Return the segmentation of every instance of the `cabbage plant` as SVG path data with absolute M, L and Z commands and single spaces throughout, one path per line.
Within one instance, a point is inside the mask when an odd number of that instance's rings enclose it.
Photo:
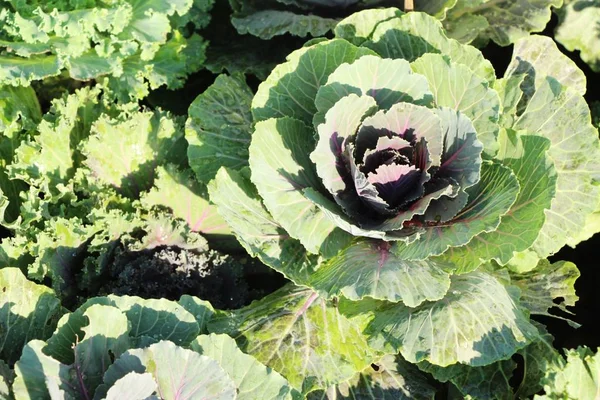
M 209 186 L 210 197 L 246 249 L 298 285 L 214 322 L 214 331 L 230 333 L 248 345 L 250 353 L 280 372 L 305 392 L 341 383 L 382 355 L 400 353 L 403 359 L 456 384 L 469 373 L 456 373 L 466 367 L 493 377 L 516 352 L 541 341 L 543 328 L 530 322 L 530 314 L 549 314 L 554 298 L 563 296 L 562 309 L 576 301 L 572 285 L 579 272 L 571 263 L 549 264 L 545 259 L 566 245 L 573 246 L 598 231 L 600 144 L 584 99 L 585 78 L 582 72 L 560 52 L 549 38 L 533 36 L 517 41 L 509 68 L 501 78 L 477 49 L 448 38 L 437 20 L 419 11 L 405 14 L 394 8 L 357 12 L 336 25 L 334 39 L 316 39 L 290 54 L 260 86 L 250 105 L 254 123 L 249 149 L 248 169 L 221 168 Z M 353 358 L 363 339 L 368 346 L 359 360 Z M 300 358 L 305 363 L 301 373 L 292 367 Z M 303 355 L 290 344 L 310 349 Z M 470 386 L 463 379 L 462 389 L 466 395 Z M 268 346 L 281 346 L 275 356 Z M 334 364 L 336 371 L 320 372 Z

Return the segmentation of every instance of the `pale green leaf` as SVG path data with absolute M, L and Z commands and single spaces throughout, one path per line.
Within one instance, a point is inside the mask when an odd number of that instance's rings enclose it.
M 385 58 L 401 58 L 411 62 L 428 53 L 439 53 L 450 58 L 455 63 L 462 64 L 472 71 L 469 75 L 474 75 L 487 82 L 493 82 L 495 78 L 494 69 L 490 62 L 484 58 L 480 51 L 473 47 L 460 44 L 456 40 L 447 38 L 440 22 L 434 18 L 422 12 L 411 12 L 396 18 L 392 18 L 379 24 L 374 31 L 369 41 L 365 42 L 363 45 L 372 49 Z
M 472 366 L 484 366 L 499 360 L 510 358 L 516 351 L 524 347 L 537 336 L 537 330 L 529 322 L 527 317 L 515 302 L 511 294 L 512 289 L 504 286 L 493 276 L 479 271 L 469 274 L 453 276 L 450 288 L 444 299 L 436 302 L 426 303 L 416 308 L 410 308 L 403 305 L 383 302 L 376 303 L 372 310 L 372 320 L 367 324 L 365 332 L 370 336 L 369 343 L 376 348 L 388 351 L 399 350 L 405 359 L 412 362 L 428 361 L 434 365 L 445 366 L 460 363 Z M 367 318 L 359 313 L 360 319 Z M 353 306 L 348 306 L 351 313 Z
M 502 145 L 498 155 L 504 165 L 511 169 L 517 177 L 520 187 L 519 193 L 514 203 L 506 214 L 502 216 L 500 223 L 495 230 L 475 236 L 470 242 L 463 246 L 451 248 L 439 258 L 454 263 L 457 267 L 457 272 L 462 273 L 474 270 L 481 264 L 492 259 L 503 265 L 509 262 L 517 252 L 525 251 L 534 243 L 545 220 L 545 210 L 549 208 L 555 192 L 556 176 L 552 163 L 546 155 L 550 143 L 548 139 L 536 136 L 521 136 L 516 134 L 510 140 L 517 142 L 520 147 L 510 147 L 510 144 Z
M 107 391 L 106 400 L 133 400 L 146 399 L 154 393 L 157 387 L 152 375 L 149 373 L 143 373 L 130 372 L 115 382 L 115 384 Z
M 379 108 L 387 110 L 396 103 L 405 102 L 421 105 L 429 105 L 433 99 L 426 79 L 422 76 L 413 73 L 408 62 L 400 59 L 388 59 L 367 55 L 349 64 L 343 64 L 334 71 L 328 78 L 327 83 L 318 90 L 315 102 L 318 111 L 311 120 L 316 128 L 325 120 L 326 113 L 343 97 L 353 93 L 359 96 L 369 96 L 374 98 Z
M 566 308 L 569 306 L 573 307 L 579 298 L 575 292 L 575 281 L 580 277 L 580 273 L 575 264 L 570 262 L 560 261 L 552 264 L 546 260 L 541 260 L 535 268 L 528 272 L 520 274 L 517 273 L 511 274 L 511 283 L 520 288 L 521 292 L 520 303 L 533 314 L 538 315 L 543 315 L 566 320 L 572 326 L 576 328 L 581 326 L 567 318 L 558 315 L 550 314 L 550 310 L 556 308 L 564 313 L 571 314 L 573 313 Z
M 193 101 L 189 108 L 185 131 L 188 148 L 187 152 L 189 163 L 200 182 L 207 183 L 214 177 L 221 166 L 238 169 L 248 164 L 248 148 L 252 131 L 252 115 L 250 110 L 253 93 L 245 82 L 245 76 L 241 74 L 235 74 L 231 76 L 223 75 L 218 76 L 213 84 Z
M 308 394 L 307 400 L 433 400 L 436 392 L 434 387 L 430 385 L 424 375 L 417 370 L 415 366 L 407 362 L 399 356 L 388 355 L 347 381 L 331 387 L 324 391 L 316 391 Z
M 200 335 L 196 340 L 191 343 L 191 349 L 216 361 L 229 375 L 236 385 L 238 392 L 236 399 L 241 400 L 252 400 L 256 399 L 271 400 L 298 399 L 300 394 L 290 387 L 286 379 L 276 372 L 266 367 L 251 356 L 242 352 L 232 338 L 226 335 Z
M 330 257 L 334 255 L 350 241 L 350 236 L 340 229 L 310 200 L 305 197 L 301 190 L 305 188 L 322 188 L 322 184 L 309 157 L 315 146 L 312 129 L 300 121 L 290 118 L 280 118 L 257 122 L 250 149 L 250 165 L 252 173 L 252 180 L 261 196 L 266 207 L 277 222 L 293 237 L 299 240 L 309 252 Z
M 600 184 L 600 144 L 598 140 L 598 131 L 592 126 L 589 109 L 583 97 L 573 89 L 565 87 L 552 78 L 548 78 L 537 87 L 525 109 L 516 121 L 513 129 L 524 130 L 528 133 L 544 137 L 552 141 L 547 154 L 553 162 L 557 174 L 556 185 L 556 193 L 550 209 L 546 210 L 546 220 L 537 239 L 533 245 L 533 250 L 542 258 L 555 253 L 566 244 L 573 247 L 579 242 L 578 237 L 586 228 L 587 218 L 600 208 Z
M 65 312 L 53 290 L 45 286 L 36 284 L 28 280 L 18 268 L 7 267 L 0 269 L 0 319 L 0 359 L 12 365 L 19 358 L 23 346 L 29 341 L 35 339 L 46 340 L 51 336 L 61 315 Z
M 373 54 L 370 50 L 357 47 L 344 40 L 335 39 L 316 44 L 312 46 L 295 51 L 288 56 L 288 61 L 277 66 L 260 86 L 252 102 L 252 111 L 255 121 L 262 121 L 270 118 L 291 117 L 303 121 L 307 124 L 311 124 L 316 111 L 315 100 L 318 89 L 327 82 L 328 76 L 338 67 L 342 64 L 354 61 L 364 55 Z
M 270 266 L 298 284 L 305 282 L 313 272 L 317 262 L 316 258 L 308 255 L 305 248 L 296 240 L 289 237 L 286 231 L 275 221 L 262 204 L 249 178 L 237 172 L 222 168 L 217 174 L 216 178 L 208 185 L 211 200 L 216 204 L 219 212 L 229 225 L 242 245 L 250 255 L 257 257 L 264 263 Z
M 332 258 L 321 264 L 315 274 L 311 277 L 310 286 L 330 296 L 340 294 L 351 300 L 359 300 L 365 296 L 395 302 L 401 301 L 409 307 L 415 307 L 426 301 L 434 301 L 442 299 L 450 286 L 450 277 L 444 270 L 444 266 L 428 260 L 418 261 L 407 261 L 390 252 L 390 246 L 387 242 L 372 240 L 361 240 L 353 243 Z
M 378 24 L 389 19 L 402 15 L 402 11 L 396 8 L 386 8 L 384 9 L 368 9 L 357 12 L 347 17 L 338 23 L 334 30 L 336 37 L 347 40 L 353 44 L 359 46 L 368 39 L 369 39 Z
M 71 375 L 72 369 L 68 366 L 60 363 L 42 352 L 45 342 L 38 340 L 32 340 L 23 347 L 23 352 L 20 359 L 15 366 L 16 377 L 13 386 L 14 395 L 16 400 L 43 399 L 61 400 L 65 399 L 74 398 L 78 395 L 78 390 L 70 385 L 72 379 Z
M 209 331 L 219 333 L 226 333 L 236 338 L 239 346 L 259 361 L 283 375 L 296 388 L 304 393 L 317 389 L 323 389 L 351 378 L 358 371 L 365 369 L 375 358 L 358 326 L 341 315 L 335 305 L 320 298 L 312 290 L 288 285 L 278 291 L 246 307 L 215 318 L 209 324 Z M 279 310 L 274 314 L 271 310 Z
M 471 120 L 477 132 L 477 138 L 484 144 L 484 152 L 489 155 L 495 155 L 498 149 L 497 138 L 499 128 L 498 124 L 500 105 L 498 94 L 489 87 L 487 83 L 475 75 L 468 68 L 463 65 L 450 62 L 442 56 L 434 54 L 427 54 L 412 63 L 413 70 L 427 78 L 437 106 L 448 107 L 461 112 Z
M 417 225 L 415 229 L 414 239 L 408 243 L 394 242 L 391 252 L 404 259 L 425 259 L 433 255 L 440 255 L 450 248 L 463 245 L 471 241 L 473 237 L 483 232 L 491 232 L 497 229 L 501 221 L 501 217 L 507 212 L 514 203 L 519 193 L 519 183 L 511 170 L 497 163 L 482 162 L 480 181 L 466 190 L 468 197 L 465 207 L 453 218 L 446 222 L 421 227 Z
M 210 204 L 206 198 L 205 191 L 192 176 L 191 171 L 181 171 L 175 166 L 170 164 L 164 167 L 157 167 L 156 172 L 157 176 L 154 182 L 154 186 L 149 192 L 143 193 L 140 200 L 142 205 L 148 209 L 156 206 L 169 208 L 173 216 L 184 220 L 193 232 L 199 232 L 207 236 L 214 235 L 218 236 L 230 234 L 227 224 L 218 214 L 215 206 Z
M 597 399 L 600 395 L 600 352 L 593 353 L 592 350 L 586 347 L 579 347 L 576 349 L 570 350 L 566 350 L 566 365 L 561 365 L 546 369 L 545 377 L 542 380 L 545 392 L 545 396 L 535 396 L 534 399 L 539 400 L 558 400 L 566 399 L 570 400 L 589 399 Z
M 479 42 L 484 43 L 490 39 L 502 46 L 506 46 L 527 35 L 531 32 L 537 32 L 542 31 L 550 20 L 551 14 L 551 6 L 558 7 L 562 6 L 563 0 L 524 0 L 516 2 L 501 0 L 458 0 L 455 6 L 448 12 L 444 22 L 449 31 L 449 35 L 453 36 L 454 29 L 462 30 L 461 25 L 466 25 L 473 29 L 478 29 L 478 32 L 472 34 L 468 41 L 478 38 Z M 481 24 L 473 25 L 473 15 L 487 20 L 488 26 Z
M 181 155 L 185 156 L 185 147 L 183 143 L 183 132 L 173 119 L 166 114 L 159 111 L 149 112 L 136 112 L 129 116 L 124 112 L 117 118 L 111 118 L 105 115 L 101 116 L 92 126 L 92 134 L 81 146 L 82 153 L 86 156 L 85 165 L 89 168 L 95 179 L 102 184 L 113 186 L 126 195 L 133 198 L 138 197 L 141 192 L 150 189 L 153 183 L 156 166 L 180 159 Z
M 236 399 L 236 387 L 233 381 L 215 360 L 190 350 L 179 347 L 168 341 L 162 341 L 146 348 L 129 350 L 125 353 L 110 366 L 104 377 L 104 384 L 98 388 L 95 400 L 102 399 L 99 395 L 104 393 L 121 378 L 132 372 L 151 374 L 157 386 L 157 390 L 161 398 L 168 399 L 184 398 L 191 399 L 232 400 Z
M 527 76 L 526 80 L 533 80 L 534 82 L 529 82 L 525 85 L 532 87 L 539 87 L 542 82 L 549 76 L 557 80 L 564 86 L 570 87 L 582 95 L 586 93 L 586 77 L 583 71 L 568 57 L 560 51 L 554 41 L 549 37 L 537 35 L 532 35 L 519 40 L 515 43 L 511 62 L 506 71 L 505 76 L 517 75 L 523 74 Z
M 600 70 L 600 44 L 597 39 L 600 32 L 600 2 L 593 0 L 573 0 L 571 1 L 565 1 L 565 5 L 557 11 L 559 17 L 559 21 L 555 31 L 555 40 L 561 44 L 569 51 L 578 51 L 582 60 L 589 64 L 592 69 L 596 72 Z

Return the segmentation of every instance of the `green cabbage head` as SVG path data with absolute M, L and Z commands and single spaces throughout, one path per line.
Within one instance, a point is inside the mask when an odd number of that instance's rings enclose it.
M 583 97 L 586 84 L 584 74 L 545 37 L 533 36 L 517 41 L 511 63 L 501 79 L 478 49 L 447 38 L 438 20 L 419 12 L 403 13 L 394 8 L 359 12 L 337 24 L 334 39 L 314 39 L 288 56 L 260 86 L 251 104 L 255 125 L 249 149 L 249 171 L 220 170 L 210 187 L 211 197 L 246 249 L 300 285 L 308 286 L 325 298 L 341 295 L 353 301 L 380 300 L 367 314 L 373 319 L 365 330 L 377 349 L 398 348 L 409 362 L 427 361 L 444 366 L 458 362 L 476 366 L 507 358 L 531 341 L 536 332 L 508 274 L 530 270 L 566 245 L 574 246 L 600 229 L 597 219 L 600 195 L 600 150 L 597 130 L 592 126 L 589 109 Z

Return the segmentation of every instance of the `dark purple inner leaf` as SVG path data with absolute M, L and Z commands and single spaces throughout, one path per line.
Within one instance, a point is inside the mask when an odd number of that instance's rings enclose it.
M 368 176 L 368 181 L 373 184 L 376 188 L 380 197 L 392 208 L 396 207 L 405 202 L 406 196 L 413 192 L 416 185 L 418 185 L 421 178 L 422 172 L 413 166 L 393 164 L 381 165 L 376 171 Z

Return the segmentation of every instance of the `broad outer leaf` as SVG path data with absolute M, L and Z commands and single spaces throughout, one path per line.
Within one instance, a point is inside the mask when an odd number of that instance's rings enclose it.
M 594 71 L 600 71 L 600 44 L 597 39 L 598 38 L 600 18 L 600 2 L 591 0 L 589 1 L 574 0 L 568 2 L 561 8 L 557 12 L 559 16 L 559 22 L 555 32 L 554 38 L 568 50 L 572 52 L 578 50 L 582 60 L 589 64 Z
M 262 121 L 270 118 L 291 117 L 310 124 L 316 111 L 315 98 L 319 87 L 325 84 L 329 75 L 342 64 L 351 62 L 366 54 L 375 54 L 368 49 L 356 47 L 345 40 L 335 39 L 316 44 L 312 46 L 299 49 L 288 56 L 288 61 L 277 66 L 260 86 L 252 102 L 252 111 L 255 121 Z
M 466 244 L 477 234 L 494 231 L 498 226 L 503 215 L 508 211 L 515 201 L 519 192 L 519 185 L 517 179 L 511 170 L 497 163 L 483 162 L 482 164 L 480 181 L 466 190 L 468 200 L 464 208 L 451 220 L 431 226 L 422 226 L 422 231 L 415 240 L 407 244 L 400 242 L 395 242 L 391 251 L 401 258 L 417 260 L 444 253 L 449 248 Z
M 352 243 L 334 257 L 321 264 L 310 280 L 310 286 L 317 290 L 322 291 L 328 296 L 336 295 L 340 293 L 352 300 L 359 300 L 365 296 L 395 302 L 401 301 L 409 307 L 416 307 L 424 301 L 434 301 L 442 299 L 450 286 L 450 278 L 448 273 L 444 271 L 444 266 L 428 260 L 418 261 L 411 261 L 405 260 L 390 252 L 390 243 L 378 240 L 367 240 L 363 239 Z
M 295 13 L 290 11 L 270 10 L 262 10 L 243 17 L 232 17 L 232 23 L 240 34 L 251 34 L 265 40 L 288 33 L 297 36 L 304 37 L 311 36 L 316 37 L 323 36 L 332 29 L 338 21 L 336 19 L 320 17 L 312 14 L 305 15 Z
M 305 197 L 301 190 L 308 188 L 322 188 L 321 180 L 314 170 L 314 166 L 309 156 L 315 145 L 312 129 L 300 121 L 290 118 L 281 118 L 257 122 L 250 149 L 250 165 L 252 173 L 251 178 L 261 196 L 266 207 L 277 222 L 293 237 L 299 240 L 309 252 L 331 257 L 347 244 L 351 237 L 339 228 L 310 200 Z
M 253 93 L 247 85 L 243 74 L 234 74 L 231 76 L 219 75 L 213 84 L 195 99 L 189 108 L 185 131 L 185 136 L 188 143 L 187 152 L 189 163 L 199 181 L 206 184 L 214 177 L 221 166 L 238 169 L 248 164 L 248 148 L 252 131 L 252 116 L 250 110 Z
M 498 156 L 504 165 L 510 168 L 515 174 L 519 182 L 520 190 L 515 202 L 507 213 L 502 217 L 499 225 L 495 230 L 475 236 L 470 242 L 463 246 L 451 248 L 440 258 L 454 263 L 457 267 L 457 273 L 470 272 L 486 261 L 493 259 L 504 265 L 512 259 L 515 253 L 528 249 L 536 239 L 545 220 L 545 210 L 549 208 L 555 192 L 556 176 L 552 163 L 546 155 L 550 143 L 548 139 L 536 136 L 521 136 L 517 135 L 512 138 L 515 142 L 501 146 Z
M 600 179 L 600 147 L 597 130 L 591 124 L 589 109 L 583 97 L 576 90 L 565 87 L 551 77 L 539 83 L 525 110 L 516 121 L 514 129 L 548 138 L 552 142 L 547 154 L 553 162 L 557 174 L 555 198 L 552 202 L 550 209 L 546 210 L 546 220 L 532 248 L 541 259 L 556 252 L 566 244 L 574 247 L 581 239 L 577 237 L 586 230 L 587 218 L 600 208 L 600 187 L 597 183 Z
M 189 295 L 183 295 L 178 302 L 185 310 L 192 314 L 198 324 L 200 334 L 204 334 L 208 332 L 207 329 L 207 324 L 214 314 L 215 310 L 209 302 Z
M 384 9 L 369 9 L 354 13 L 341 21 L 337 24 L 334 30 L 336 37 L 345 39 L 355 45 L 359 46 L 368 39 L 369 39 L 378 24 L 389 19 L 402 15 L 404 13 L 396 8 L 386 8 Z
M 126 400 L 147 399 L 154 393 L 157 388 L 156 382 L 155 382 L 151 373 L 142 373 L 130 372 L 115 382 L 115 384 L 107 391 L 106 400 Z
M 369 343 L 376 348 L 388 351 L 399 350 L 406 360 L 413 363 L 425 361 L 441 366 L 448 366 L 458 362 L 472 366 L 481 366 L 509 358 L 518 350 L 524 347 L 537 336 L 537 330 L 529 322 L 527 317 L 518 307 L 510 293 L 512 289 L 504 286 L 493 276 L 479 271 L 470 274 L 453 276 L 450 288 L 444 299 L 436 302 L 426 303 L 416 308 L 410 308 L 401 304 L 381 303 L 376 304 L 373 318 L 367 326 L 365 331 L 370 337 Z M 351 313 L 354 306 L 350 305 L 342 312 Z
M 316 391 L 309 394 L 307 400 L 433 400 L 436 391 L 427 381 L 424 375 L 417 370 L 415 366 L 407 362 L 399 356 L 388 355 L 356 375 L 352 379 L 329 388 L 325 391 Z
M 51 336 L 61 315 L 65 312 L 53 290 L 45 286 L 36 284 L 28 280 L 18 268 L 7 268 L 0 269 L 0 331 L 0 359 L 11 365 L 20 357 L 23 346 L 29 341 L 35 339 L 45 340 Z
M 551 17 L 551 6 L 558 7 L 562 6 L 563 0 L 524 0 L 516 2 L 511 1 L 483 0 L 458 0 L 455 6 L 448 14 L 444 22 L 451 37 L 455 29 L 462 31 L 467 30 L 475 30 L 469 37 L 468 43 L 478 37 L 483 44 L 490 39 L 502 46 L 506 46 L 527 35 L 531 32 L 538 32 L 543 30 Z M 486 25 L 471 17 L 476 16 L 487 21 Z
M 450 381 L 466 398 L 483 399 L 509 399 L 513 395 L 513 391 L 509 381 L 518 365 L 511 359 L 498 361 L 489 365 L 478 367 L 474 367 L 461 364 L 456 364 L 445 367 L 441 367 L 433 365 L 427 362 L 422 362 L 417 365 L 425 372 L 431 373 L 435 379 L 442 382 L 446 382 Z
M 126 352 L 110 366 L 104 378 L 104 384 L 99 388 L 95 400 L 102 399 L 97 395 L 104 393 L 121 378 L 132 372 L 151 374 L 158 387 L 157 391 L 163 399 L 193 399 L 232 400 L 236 399 L 236 387 L 233 381 L 215 360 L 190 350 L 179 347 L 168 341 L 162 341 L 143 349 L 134 349 Z
M 124 313 L 129 325 L 128 335 L 133 339 L 138 340 L 143 337 L 149 337 L 155 340 L 170 340 L 178 344 L 187 345 L 200 334 L 200 327 L 197 319 L 202 317 L 204 310 L 199 309 L 199 305 L 194 306 L 198 309 L 195 314 L 190 313 L 193 305 L 182 306 L 176 302 L 163 299 L 144 299 L 133 296 L 111 296 L 91 298 L 74 312 L 63 316 L 59 322 L 57 330 L 49 340 L 45 352 L 64 363 L 69 364 L 74 361 L 72 347 L 84 334 L 84 327 L 89 323 L 84 316 L 85 311 L 96 305 L 101 305 L 107 309 L 114 309 Z
M 421 105 L 427 105 L 431 103 L 432 97 L 427 80 L 422 76 L 413 73 L 407 60 L 382 58 L 378 56 L 366 55 L 350 64 L 343 64 L 334 71 L 328 78 L 327 83 L 318 90 L 315 102 L 318 111 L 313 118 L 313 125 L 317 128 L 319 124 L 325 121 L 325 114 L 343 97 L 352 93 L 362 96 L 368 95 L 374 99 L 380 109 L 388 109 L 396 103 L 405 102 Z M 341 124 L 343 120 L 336 123 Z
M 157 177 L 154 182 L 154 186 L 148 193 L 143 193 L 140 200 L 143 206 L 149 209 L 154 206 L 159 206 L 170 208 L 174 217 L 184 219 L 192 231 L 201 233 L 206 236 L 215 235 L 226 235 L 230 233 L 227 223 L 219 216 L 215 207 L 209 203 L 203 189 L 188 171 L 180 171 L 172 164 L 165 167 L 158 167 L 156 171 Z
M 567 314 L 572 314 L 567 308 L 567 306 L 574 306 L 579 298 L 576 294 L 574 285 L 576 280 L 581 276 L 575 264 L 570 262 L 560 261 L 552 264 L 546 260 L 540 260 L 537 266 L 531 271 L 524 273 L 517 273 L 511 274 L 511 283 L 521 289 L 520 303 L 533 314 L 549 316 L 566 320 L 572 326 L 576 328 L 581 325 L 561 316 L 549 313 L 549 310 L 555 307 Z
M 554 41 L 549 37 L 537 35 L 533 35 L 518 40 L 515 44 L 513 52 L 512 60 L 506 71 L 505 76 L 522 74 L 529 75 L 528 79 L 534 80 L 533 84 L 529 84 L 530 86 L 537 87 L 549 76 L 557 80 L 563 85 L 571 88 L 583 95 L 586 93 L 586 78 L 584 72 L 568 57 L 560 51 Z
M 236 171 L 221 168 L 214 180 L 210 182 L 208 188 L 211 200 L 215 203 L 221 216 L 225 219 L 242 245 L 250 255 L 257 257 L 265 264 L 282 273 L 288 278 L 299 284 L 307 281 L 313 272 L 317 262 L 316 258 L 307 254 L 306 250 L 297 240 L 290 238 L 286 231 L 277 223 L 263 206 L 257 193 L 249 178 Z
M 38 340 L 32 340 L 23 347 L 23 351 L 20 359 L 15 365 L 16 377 L 13 386 L 14 395 L 16 400 L 43 399 L 52 399 L 51 394 L 57 399 L 63 399 L 76 398 L 80 393 L 76 388 L 70 386 L 72 368 L 59 362 L 42 352 L 45 342 Z
M 494 68 L 489 61 L 484 58 L 480 51 L 473 47 L 464 45 L 453 39 L 447 37 L 440 22 L 433 17 L 421 12 L 411 12 L 396 18 L 391 18 L 378 24 L 371 36 L 363 45 L 374 50 L 384 58 L 401 58 L 412 62 L 427 53 L 438 53 L 451 58 L 453 62 L 464 65 L 471 71 L 471 75 L 475 75 L 487 82 L 493 82 L 495 78 Z M 356 16 L 360 16 L 360 12 Z
M 82 315 L 89 321 L 87 325 L 81 328 L 84 335 L 80 341 L 74 344 L 74 363 L 71 368 L 76 375 L 79 389 L 91 397 L 100 383 L 102 383 L 104 374 L 111 364 L 114 358 L 119 357 L 131 344 L 128 336 L 129 328 L 127 317 L 117 308 L 95 304 L 90 307 Z M 110 321 L 109 325 L 105 321 Z
M 253 357 L 242 352 L 232 338 L 226 335 L 201 335 L 191 343 L 191 349 L 216 361 L 227 373 L 234 382 L 238 391 L 236 400 L 252 400 L 256 399 L 267 400 L 273 400 L 296 399 L 300 397 L 299 393 L 290 387 L 286 379 L 276 372 L 260 363 Z
M 359 327 L 341 315 L 335 306 L 321 298 L 312 290 L 288 285 L 278 291 L 244 308 L 217 317 L 209 323 L 209 331 L 219 333 L 226 333 L 236 338 L 241 349 L 281 374 L 295 387 L 305 393 L 317 389 L 323 389 L 351 378 L 357 372 L 367 367 L 375 357 L 369 348 Z
M 442 56 L 434 54 L 426 54 L 411 64 L 414 71 L 426 77 L 429 83 L 435 102 L 438 106 L 449 107 L 466 115 L 471 121 L 477 132 L 477 138 L 484 144 L 484 152 L 489 155 L 495 155 L 498 149 L 497 138 L 499 128 L 498 124 L 500 105 L 498 94 L 489 87 L 487 83 L 476 75 L 467 67 L 458 63 L 452 63 Z

